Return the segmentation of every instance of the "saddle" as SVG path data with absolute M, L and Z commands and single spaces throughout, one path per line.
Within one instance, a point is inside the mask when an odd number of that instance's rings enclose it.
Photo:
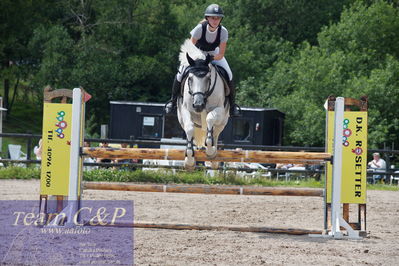
M 225 92 L 225 96 L 228 97 L 230 95 L 229 78 L 227 71 L 222 67 L 214 64 L 212 64 L 215 68 L 217 72 L 220 76 L 222 79 L 224 86 Z M 188 66 L 184 71 L 182 77 L 181 87 L 180 91 L 180 95 L 183 95 L 184 85 L 189 73 L 192 72 L 193 72 L 193 67 Z

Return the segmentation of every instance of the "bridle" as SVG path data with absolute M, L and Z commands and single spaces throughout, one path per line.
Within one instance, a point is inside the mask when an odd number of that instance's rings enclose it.
M 204 92 L 199 91 L 193 93 L 190 84 L 190 82 L 188 82 L 188 89 L 189 87 L 188 93 L 193 97 L 198 94 L 203 96 L 204 97 L 204 101 L 205 103 L 207 102 L 207 98 L 212 94 L 215 88 L 216 83 L 218 74 L 216 70 L 215 72 L 215 76 L 213 84 L 210 82 L 208 89 Z M 207 66 L 193 66 L 195 67 L 190 67 L 190 69 L 188 69 L 188 72 L 193 74 L 198 77 L 202 77 L 206 75 L 206 74 L 210 72 L 210 68 Z

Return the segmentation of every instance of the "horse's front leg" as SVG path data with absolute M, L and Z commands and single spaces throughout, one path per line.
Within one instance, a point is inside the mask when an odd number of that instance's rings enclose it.
M 217 141 L 218 141 L 217 137 L 220 134 L 216 134 L 217 136 L 215 136 L 214 131 L 215 125 L 219 125 L 222 121 L 223 119 L 224 109 L 220 107 L 219 107 L 217 108 L 216 108 L 212 111 L 208 113 L 206 120 L 207 124 L 207 134 L 205 142 L 206 152 L 207 157 L 211 159 L 215 158 L 217 154 Z
M 185 160 L 184 164 L 186 169 L 189 170 L 193 170 L 195 166 L 194 148 L 193 145 L 193 139 L 192 137 L 190 141 L 187 137 L 187 143 L 185 155 Z
M 211 159 L 216 157 L 217 152 L 217 148 L 216 148 L 214 136 L 213 131 L 213 127 L 207 127 L 207 134 L 205 142 L 206 152 L 207 157 Z
M 190 121 L 192 120 L 188 121 L 186 120 L 184 124 L 184 129 L 186 133 L 187 141 L 184 165 L 187 170 L 193 170 L 195 165 L 194 150 L 193 140 L 194 128 L 194 124 Z

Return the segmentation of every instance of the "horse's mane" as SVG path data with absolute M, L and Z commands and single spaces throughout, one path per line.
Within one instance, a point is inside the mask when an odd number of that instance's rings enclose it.
M 188 66 L 189 64 L 187 60 L 186 53 L 188 53 L 190 57 L 194 60 L 200 59 L 204 59 L 207 57 L 206 56 L 203 51 L 198 48 L 194 45 L 190 39 L 186 39 L 182 46 L 181 47 L 181 51 L 179 55 L 179 58 L 181 65 Z

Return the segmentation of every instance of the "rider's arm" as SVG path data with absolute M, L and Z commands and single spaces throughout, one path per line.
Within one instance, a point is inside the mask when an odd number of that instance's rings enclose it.
M 220 43 L 219 48 L 219 53 L 214 56 L 214 60 L 219 60 L 223 58 L 224 57 L 225 49 L 226 51 L 227 42 L 222 42 L 224 43 Z M 198 40 L 192 37 L 191 36 L 191 40 L 194 45 L 196 44 Z
M 224 43 L 220 43 L 219 48 L 219 53 L 214 56 L 214 60 L 219 60 L 223 58 L 224 56 L 227 44 L 227 42 L 222 42 Z

